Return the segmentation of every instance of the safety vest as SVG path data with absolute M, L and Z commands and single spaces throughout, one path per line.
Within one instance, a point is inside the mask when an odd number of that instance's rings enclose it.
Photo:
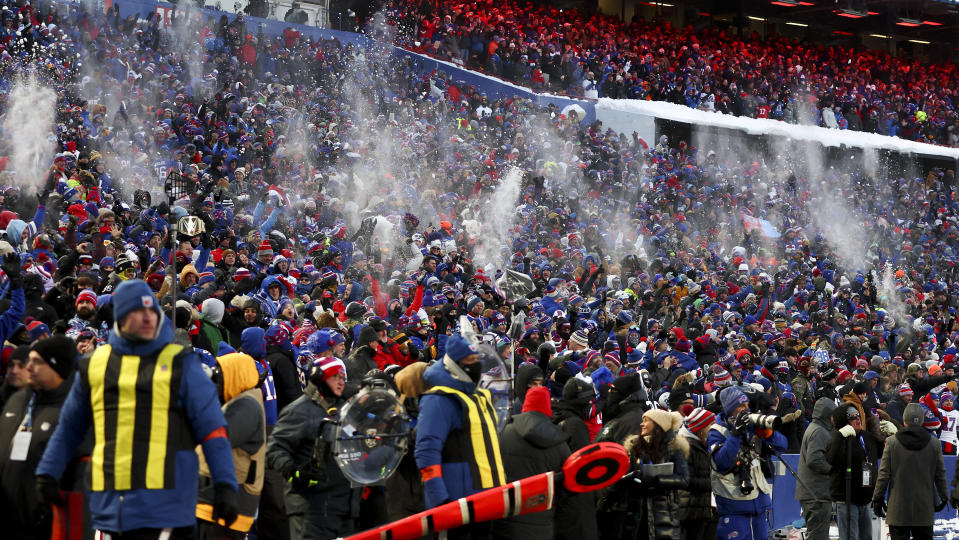
M 720 473 L 713 467 L 711 473 L 711 487 L 716 496 L 734 500 L 754 500 L 762 493 L 771 494 L 771 486 L 763 474 L 760 459 L 754 452 L 749 452 L 750 459 L 748 467 L 751 481 L 754 488 L 748 495 L 742 492 L 740 479 L 735 470 L 725 474 Z M 729 430 L 725 427 L 714 423 L 709 427 L 726 437 L 730 436 Z
M 505 484 L 505 472 L 500 452 L 500 446 L 496 429 L 497 425 L 497 415 L 488 390 L 478 389 L 471 395 L 447 386 L 434 386 L 427 393 L 438 394 L 456 397 L 462 405 L 464 411 L 462 428 L 451 432 L 448 437 L 442 453 L 444 462 L 468 462 L 472 473 L 474 489 L 485 489 Z
M 245 391 L 235 396 L 220 408 L 225 412 L 229 405 L 239 399 L 251 398 L 257 401 L 263 421 L 262 445 L 252 454 L 240 448 L 233 448 L 233 457 L 238 485 L 238 517 L 228 528 L 242 532 L 249 531 L 255 519 L 264 482 L 266 439 L 266 422 L 262 393 L 258 387 Z M 212 516 L 215 487 L 207 462 L 200 446 L 196 448 L 199 459 L 199 468 L 200 484 L 196 516 L 206 521 L 213 522 Z M 220 525 L 224 524 L 221 518 Z
M 94 431 L 94 446 L 90 457 L 89 476 L 90 489 L 95 492 L 138 489 L 172 489 L 175 485 L 177 451 L 191 451 L 195 445 L 189 422 L 179 403 L 182 368 L 181 346 L 169 344 L 156 353 L 148 356 L 124 355 L 114 351 L 109 344 L 96 349 L 88 361 L 80 366 L 81 380 L 90 399 Z

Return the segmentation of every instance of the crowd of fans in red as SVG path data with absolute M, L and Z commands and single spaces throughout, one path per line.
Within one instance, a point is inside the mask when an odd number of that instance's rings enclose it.
M 604 97 L 667 101 L 699 109 L 736 115 L 870 132 L 950 146 L 959 146 L 959 96 L 959 71 L 956 64 L 928 64 L 879 51 L 802 43 L 780 36 L 736 36 L 716 27 L 677 29 L 667 22 L 635 20 L 628 25 L 617 18 L 598 14 L 586 17 L 583 13 L 515 0 L 455 0 L 433 4 L 428 0 L 392 0 L 391 18 L 408 32 L 398 37 L 405 46 L 539 90 L 591 98 Z

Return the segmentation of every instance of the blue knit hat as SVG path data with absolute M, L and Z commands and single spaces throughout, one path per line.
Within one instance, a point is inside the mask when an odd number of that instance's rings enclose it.
M 732 415 L 740 405 L 748 403 L 748 398 L 738 387 L 729 387 L 720 392 L 720 399 L 725 417 L 731 417 Z
M 454 362 L 458 363 L 467 357 L 473 354 L 477 354 L 477 350 L 468 343 L 465 338 L 457 334 L 454 334 L 447 339 L 446 346 L 446 353 Z
M 138 279 L 131 279 L 120 283 L 113 294 L 113 300 L 112 298 L 114 320 L 119 321 L 128 314 L 136 309 L 145 308 L 152 309 L 161 315 L 160 308 L 152 290 L 146 282 Z

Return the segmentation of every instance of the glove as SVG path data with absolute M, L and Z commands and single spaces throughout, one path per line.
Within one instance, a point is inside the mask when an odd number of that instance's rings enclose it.
M 890 436 L 897 434 L 898 429 L 895 424 L 888 420 L 880 420 L 880 429 L 885 435 Z
M 237 519 L 238 513 L 238 509 L 236 488 L 226 483 L 216 483 L 214 487 L 214 500 L 212 512 L 212 519 L 217 524 L 221 518 L 227 526 L 231 525 Z
M 319 482 L 311 477 L 311 475 L 297 470 L 288 476 L 288 482 L 290 483 L 294 490 L 301 491 L 311 487 L 316 486 Z
M 19 258 L 15 253 L 11 253 L 4 256 L 2 268 L 3 272 L 8 276 L 11 290 L 14 289 L 21 288 L 22 284 L 21 269 L 21 263 Z
M 747 433 L 750 422 L 748 416 L 748 411 L 744 411 L 737 415 L 734 419 L 733 423 L 735 431 L 740 434 Z
M 799 419 L 802 415 L 802 411 L 798 409 L 790 413 L 783 415 L 782 418 L 783 423 L 788 423 L 793 422 Z
M 755 432 L 760 438 L 767 439 L 773 435 L 774 430 L 767 428 L 758 428 Z
M 886 515 L 887 503 L 883 500 L 875 500 L 872 504 L 873 511 L 878 518 L 884 518 Z
M 844 437 L 848 438 L 854 436 L 856 433 L 855 429 L 851 425 L 847 425 L 839 429 L 839 433 Z
M 654 490 L 660 487 L 660 478 L 656 476 L 642 476 L 637 479 L 640 489 L 650 490 Z
M 53 476 L 46 474 L 36 476 L 36 490 L 38 502 L 44 506 L 52 504 L 59 506 L 63 506 L 64 502 L 61 496 L 59 486 L 57 481 Z

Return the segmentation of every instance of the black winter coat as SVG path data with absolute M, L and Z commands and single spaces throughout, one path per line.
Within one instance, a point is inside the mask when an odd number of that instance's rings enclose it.
M 712 493 L 711 480 L 711 458 L 704 442 L 695 434 L 683 427 L 678 435 L 685 438 L 689 444 L 689 455 L 688 459 L 689 477 L 687 488 L 678 492 L 679 508 L 679 517 L 680 521 L 695 520 L 711 520 L 713 516 L 711 497 Z
M 559 427 L 555 426 L 545 414 L 535 411 L 530 411 L 513 417 L 512 421 L 504 430 L 500 438 L 500 447 L 508 483 L 549 471 L 559 470 L 565 460 L 571 453 L 567 442 L 567 436 Z M 528 539 L 537 538 L 553 538 L 553 528 L 554 510 L 516 516 L 496 524 L 497 531 L 502 531 L 504 538 Z
M 595 494 L 591 492 L 585 493 L 576 493 L 560 490 L 558 494 L 555 509 L 555 540 L 598 540 L 597 516 L 595 509 Z M 564 401 L 554 404 L 553 422 L 568 436 L 568 444 L 572 453 L 591 443 L 588 428 L 584 419 L 588 405 L 577 406 Z
M 882 453 L 883 443 L 867 430 L 860 431 L 856 436 L 845 438 L 838 430 L 847 425 L 846 412 L 850 405 L 845 405 L 837 408 L 833 415 L 834 429 L 825 457 L 832 467 L 830 475 L 830 496 L 833 501 L 846 503 L 846 476 L 847 466 L 850 470 L 851 503 L 858 505 L 865 505 L 871 502 L 878 474 L 878 463 Z M 869 481 L 867 486 L 863 486 L 863 463 L 866 463 L 869 470 Z
M 350 515 L 352 509 L 353 489 L 332 458 L 319 465 L 314 462 L 314 450 L 317 437 L 324 425 L 324 421 L 328 416 L 327 411 L 317 403 L 318 390 L 310 383 L 305 393 L 293 402 L 280 413 L 277 422 L 269 439 L 266 454 L 268 468 L 279 471 L 284 478 L 289 478 L 296 472 L 318 482 L 315 486 L 302 489 L 291 490 L 307 498 L 322 497 L 328 500 L 327 511 L 344 515 Z M 329 400 L 329 404 L 337 407 L 342 405 L 342 399 Z
M 0 417 L 0 519 L 3 524 L 5 538 L 50 538 L 51 524 L 50 518 L 38 522 L 40 508 L 36 496 L 34 472 L 58 423 L 61 408 L 73 383 L 73 375 L 54 390 L 36 392 L 28 386 L 14 394 L 6 404 Z M 30 399 L 35 395 L 31 436 L 25 461 L 14 461 L 10 459 L 13 439 L 25 417 Z M 75 462 L 60 481 L 64 489 L 74 490 L 73 481 L 77 475 Z M 78 450 L 78 457 L 89 448 Z
M 361 381 L 368 371 L 378 368 L 374 358 L 376 354 L 370 345 L 363 345 L 353 350 L 345 362 L 348 379 L 352 381 Z
M 682 536 L 679 521 L 679 504 L 678 489 L 686 489 L 689 477 L 688 458 L 690 450 L 688 440 L 674 432 L 669 432 L 665 456 L 659 463 L 673 462 L 673 474 L 664 476 L 658 481 L 645 481 L 641 483 L 635 483 L 632 478 L 623 479 L 602 492 L 598 506 L 603 515 L 601 519 L 607 519 L 612 526 L 604 525 L 605 532 L 620 537 L 625 533 L 629 533 L 631 519 L 623 516 L 635 515 L 640 517 L 640 527 L 645 525 L 648 529 L 636 531 L 638 537 L 644 537 L 653 540 L 677 540 Z M 623 443 L 631 457 L 631 470 L 641 477 L 641 465 L 648 462 L 644 457 L 635 457 L 633 450 L 639 435 L 632 435 Z M 617 532 L 615 523 L 622 523 L 623 528 Z
M 266 361 L 269 365 L 273 374 L 275 387 L 277 395 L 277 403 L 278 411 L 282 411 L 287 406 L 302 395 L 298 372 L 292 352 L 275 345 L 267 345 Z

